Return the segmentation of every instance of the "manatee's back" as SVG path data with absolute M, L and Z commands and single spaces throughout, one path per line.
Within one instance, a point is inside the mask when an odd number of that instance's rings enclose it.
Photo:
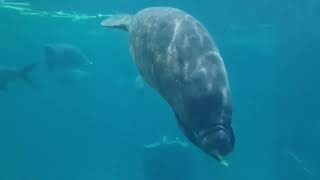
M 175 35 L 176 22 L 180 19 L 182 19 L 184 15 L 183 13 L 173 8 L 161 8 L 154 7 L 150 8 L 147 8 L 137 13 L 132 21 L 130 25 L 129 32 L 130 50 L 134 60 L 144 80 L 148 82 L 152 87 L 158 88 L 159 81 L 161 81 L 158 76 L 160 73 L 162 76 L 162 80 L 166 75 L 171 76 L 166 78 L 172 79 L 172 73 L 169 72 L 176 69 L 170 69 L 172 68 L 176 68 L 175 62 L 171 61 L 168 57 L 170 57 L 170 49 L 168 49 Z
M 162 95 L 166 98 L 172 94 L 181 94 L 181 90 L 186 86 L 190 87 L 186 93 L 195 94 L 211 92 L 212 88 L 223 83 L 227 83 L 225 71 L 221 56 L 215 44 L 207 31 L 201 23 L 183 11 L 173 8 L 148 8 L 138 12 L 130 25 L 129 34 L 130 32 L 130 49 L 136 63 L 140 72 L 146 81 L 154 87 L 159 90 Z
M 49 44 L 45 46 L 45 51 L 47 63 L 50 70 L 53 70 L 61 68 L 70 68 L 82 66 L 88 63 L 89 61 L 86 56 L 82 53 L 80 49 L 72 45 L 68 44 Z

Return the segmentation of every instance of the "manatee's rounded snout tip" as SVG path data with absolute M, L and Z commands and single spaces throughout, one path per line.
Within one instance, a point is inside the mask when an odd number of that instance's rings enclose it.
M 213 140 L 216 148 L 219 153 L 220 154 L 224 156 L 228 154 L 233 151 L 234 147 L 234 141 L 233 136 L 230 136 L 227 132 L 223 130 L 220 130 L 215 133 L 215 136 Z
M 231 132 L 227 129 L 221 126 L 219 126 L 212 131 L 206 134 L 203 139 L 202 142 L 203 147 L 206 152 L 212 157 L 218 161 L 224 166 L 228 166 L 228 163 L 224 160 L 224 156 L 226 156 L 233 151 L 234 147 L 234 138 L 233 133 L 231 128 Z

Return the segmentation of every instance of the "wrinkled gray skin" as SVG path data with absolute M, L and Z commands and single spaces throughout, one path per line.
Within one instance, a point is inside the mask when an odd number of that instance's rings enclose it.
M 202 24 L 190 15 L 180 10 L 173 8 L 167 8 L 156 7 L 143 9 L 134 16 L 126 15 L 117 15 L 103 21 L 101 25 L 111 28 L 116 28 L 129 31 L 129 35 L 130 51 L 133 57 L 135 63 L 144 80 L 160 93 L 171 106 L 176 116 L 179 125 L 188 139 L 205 152 L 218 160 L 221 160 L 220 155 L 225 156 L 233 150 L 235 140 L 233 131 L 231 126 L 232 112 L 232 108 L 230 90 L 226 71 L 223 61 L 215 44 L 210 35 Z
M 49 70 L 53 72 L 59 70 L 74 69 L 84 67 L 92 64 L 92 63 L 80 49 L 70 44 L 60 43 L 58 44 L 47 44 L 44 46 L 45 50 L 45 56 L 47 65 Z

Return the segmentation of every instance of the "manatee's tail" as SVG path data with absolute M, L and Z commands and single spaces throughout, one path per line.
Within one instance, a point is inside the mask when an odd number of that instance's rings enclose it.
M 29 64 L 25 66 L 21 69 L 19 71 L 20 76 L 23 80 L 29 84 L 32 84 L 32 81 L 30 77 L 30 73 L 34 70 L 33 69 L 40 63 L 36 62 L 35 63 Z
M 133 16 L 128 14 L 120 14 L 118 15 L 114 15 L 102 21 L 101 24 L 102 26 L 110 28 L 115 28 L 123 30 L 128 31 L 129 29 L 130 24 L 133 18 Z

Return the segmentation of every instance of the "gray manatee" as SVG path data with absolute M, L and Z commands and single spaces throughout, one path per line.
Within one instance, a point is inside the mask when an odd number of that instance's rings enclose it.
M 192 16 L 181 10 L 169 7 L 152 7 L 141 10 L 135 15 L 124 14 L 115 15 L 103 21 L 100 25 L 110 28 L 118 28 L 129 32 L 129 41 L 130 51 L 136 65 L 143 79 L 152 87 L 159 92 L 164 99 L 168 102 L 175 114 L 178 123 L 187 138 L 194 144 L 202 150 L 222 163 L 226 163 L 222 158 L 233 151 L 235 142 L 234 132 L 231 126 L 232 112 L 231 93 L 226 70 L 221 56 L 212 38 L 204 26 Z
M 65 70 L 76 69 L 84 67 L 93 64 L 81 50 L 77 47 L 73 45 L 65 43 L 57 43 L 55 44 L 47 44 L 44 46 L 45 52 L 46 63 L 48 67 L 49 71 L 54 72 L 58 70 Z

